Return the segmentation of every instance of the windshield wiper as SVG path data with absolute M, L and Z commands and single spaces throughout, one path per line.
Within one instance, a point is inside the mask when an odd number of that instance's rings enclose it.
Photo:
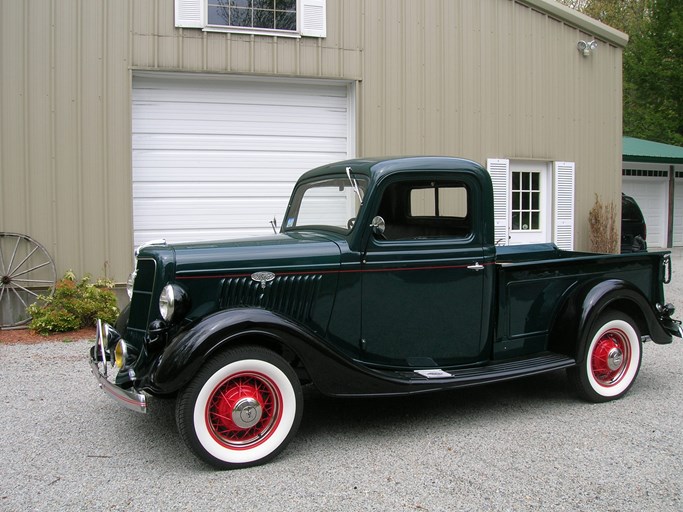
M 351 173 L 352 171 L 351 167 L 346 166 L 346 173 L 350 183 L 353 189 L 357 195 L 359 199 L 360 204 L 362 205 L 363 199 L 360 192 L 358 185 L 355 179 L 356 178 L 353 178 Z

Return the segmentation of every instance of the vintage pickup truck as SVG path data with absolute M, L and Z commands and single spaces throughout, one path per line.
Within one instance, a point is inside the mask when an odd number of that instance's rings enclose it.
M 665 345 L 681 334 L 678 322 L 670 318 L 675 308 L 664 301 L 663 284 L 671 275 L 668 253 L 609 255 L 562 251 L 552 244 L 500 247 L 494 241 L 493 192 L 489 174 L 475 162 L 445 157 L 347 160 L 304 173 L 293 190 L 280 233 L 272 236 L 214 242 L 170 244 L 160 241 L 139 248 L 130 288 L 131 300 L 113 327 L 99 322 L 97 340 L 90 354 L 90 365 L 102 388 L 127 407 L 145 413 L 148 396 L 176 396 L 176 420 L 181 437 L 197 456 L 218 468 L 235 468 L 263 463 L 278 454 L 294 436 L 303 414 L 301 384 L 312 383 L 323 393 L 334 396 L 372 396 L 407 395 L 476 385 L 564 369 L 581 397 L 595 403 L 620 398 L 632 387 L 640 366 L 643 340 Z

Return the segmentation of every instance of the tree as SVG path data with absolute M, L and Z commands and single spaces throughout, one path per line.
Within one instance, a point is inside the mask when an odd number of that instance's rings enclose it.
M 563 3 L 630 35 L 630 41 L 624 51 L 624 81 L 623 85 L 624 111 L 624 135 L 683 146 L 683 0 L 559 0 Z

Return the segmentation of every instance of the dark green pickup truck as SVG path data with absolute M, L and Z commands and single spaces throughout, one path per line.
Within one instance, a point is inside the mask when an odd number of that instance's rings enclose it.
M 490 175 L 474 162 L 455 158 L 417 157 L 413 158 L 351 160 L 321 167 L 303 175 L 294 189 L 280 233 L 269 237 L 171 245 L 161 241 L 140 247 L 130 288 L 131 300 L 114 327 L 99 322 L 97 342 L 90 353 L 90 364 L 102 388 L 130 409 L 146 412 L 147 396 L 177 396 L 176 415 L 180 435 L 195 454 L 215 467 L 230 468 L 261 464 L 278 454 L 295 434 L 303 412 L 301 385 L 307 383 L 332 396 L 373 396 L 406 395 L 488 383 L 566 368 L 579 396 L 596 403 L 622 397 L 632 385 L 640 368 L 642 341 L 666 344 L 680 334 L 679 322 L 672 319 L 673 307 L 664 300 L 663 283 L 670 279 L 671 265 L 667 252 L 606 255 L 562 251 L 552 244 L 498 247 L 494 243 L 493 196 Z

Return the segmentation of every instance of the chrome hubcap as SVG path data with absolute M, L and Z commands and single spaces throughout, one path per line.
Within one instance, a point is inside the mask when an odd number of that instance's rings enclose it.
M 235 425 L 245 429 L 250 428 L 257 424 L 261 420 L 262 414 L 262 408 L 260 403 L 255 398 L 247 397 L 239 400 L 235 405 L 232 412 L 232 419 Z
M 619 348 L 615 347 L 610 350 L 607 359 L 607 364 L 610 370 L 614 371 L 619 369 L 622 366 L 624 358 L 623 357 L 623 352 Z

